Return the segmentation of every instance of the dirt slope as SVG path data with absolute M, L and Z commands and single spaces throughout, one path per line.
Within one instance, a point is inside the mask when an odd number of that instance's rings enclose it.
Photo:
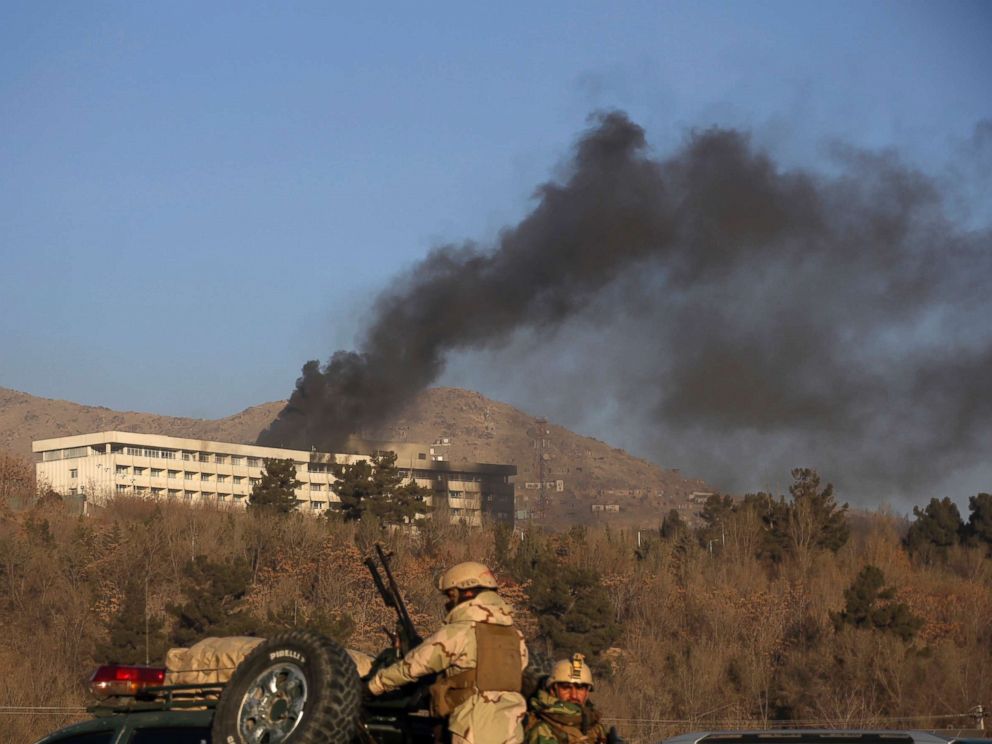
M 252 407 L 226 418 L 210 420 L 162 416 L 148 413 L 115 411 L 108 408 L 81 405 L 67 401 L 42 398 L 5 388 L 0 388 L 0 449 L 20 455 L 30 455 L 32 440 L 110 430 L 117 430 L 246 443 L 251 443 L 275 416 L 284 404 L 278 401 Z
M 604 521 L 620 525 L 656 525 L 667 510 L 681 507 L 687 518 L 696 510 L 687 503 L 692 493 L 712 490 L 702 480 L 685 478 L 676 470 L 667 470 L 593 438 L 581 436 L 555 424 L 541 421 L 509 405 L 493 401 L 475 392 L 453 388 L 433 388 L 424 392 L 387 426 L 371 434 L 379 438 L 429 442 L 448 437 L 450 444 L 434 446 L 435 452 L 456 463 L 464 461 L 510 463 L 517 465 L 516 491 L 518 508 L 533 513 L 545 512 L 543 521 L 556 526 L 579 523 L 588 524 Z M 545 482 L 555 481 L 555 489 L 539 489 L 539 459 L 543 454 Z M 593 505 L 620 505 L 620 512 L 593 511 Z

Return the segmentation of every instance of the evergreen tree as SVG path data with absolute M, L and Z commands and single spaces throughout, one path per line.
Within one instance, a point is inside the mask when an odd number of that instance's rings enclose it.
M 844 591 L 845 607 L 840 613 L 829 613 L 835 629 L 839 630 L 846 625 L 861 629 L 876 630 L 895 634 L 904 641 L 911 641 L 923 624 L 922 619 L 914 616 L 906 604 L 890 602 L 894 596 L 894 589 L 884 587 L 885 579 L 881 570 L 875 566 L 869 565 L 863 568 L 849 588 Z M 879 604 L 880 600 L 886 604 Z
M 808 468 L 798 468 L 791 471 L 793 482 L 789 489 L 791 500 L 787 502 L 782 496 L 777 499 L 766 493 L 748 494 L 740 508 L 755 510 L 760 516 L 765 529 L 764 539 L 758 551 L 759 556 L 778 563 L 787 555 L 809 562 L 817 551 L 826 550 L 837 552 L 849 539 L 850 532 L 846 516 L 848 504 L 838 505 L 834 497 L 832 483 L 820 488 L 821 480 L 816 471 Z
M 676 539 L 686 532 L 687 528 L 686 523 L 676 509 L 671 509 L 664 517 L 660 527 L 659 533 L 662 538 L 667 540 Z
M 968 523 L 964 530 L 970 543 L 983 544 L 988 548 L 992 549 L 992 494 L 986 493 L 980 493 L 969 498 L 969 504 L 970 514 Z
M 252 511 L 261 512 L 288 513 L 294 510 L 299 503 L 294 491 L 302 485 L 302 481 L 298 480 L 296 476 L 296 467 L 292 459 L 286 459 L 267 459 L 260 481 L 253 486 L 249 499 L 248 508 Z
M 181 604 L 169 604 L 166 609 L 177 621 L 171 637 L 172 642 L 178 645 L 187 645 L 208 636 L 241 635 L 253 635 L 258 625 L 242 605 L 242 601 L 248 590 L 251 571 L 245 562 L 234 560 L 224 563 L 211 561 L 201 554 L 186 564 L 186 601 Z
M 699 515 L 703 523 L 696 533 L 701 546 L 712 551 L 720 549 L 723 545 L 726 525 L 734 511 L 735 505 L 732 497 L 719 494 L 711 494 L 707 499 Z
M 932 498 L 927 506 L 922 510 L 914 506 L 913 513 L 916 519 L 910 527 L 905 540 L 905 544 L 910 554 L 928 563 L 944 560 L 950 547 L 958 543 L 965 528 L 957 506 L 947 497 L 942 499 Z
M 137 577 L 133 577 L 125 586 L 120 609 L 110 622 L 108 641 L 97 646 L 97 658 L 104 663 L 137 664 L 161 660 L 166 650 L 166 646 L 162 618 L 146 616 L 147 607 L 146 603 L 147 587 L 145 581 Z
M 403 482 L 404 476 L 396 466 L 396 454 L 392 452 L 377 453 L 369 460 L 359 460 L 352 464 L 343 466 L 334 485 L 334 490 L 340 500 L 337 510 L 349 521 L 358 521 L 367 515 L 383 525 L 409 522 L 428 511 L 426 500 L 433 492 L 429 489 L 418 485 L 415 481 Z
M 615 622 L 613 610 L 606 591 L 599 582 L 598 576 L 590 570 L 570 566 L 548 565 L 546 570 L 536 571 L 530 591 L 530 607 L 538 619 L 540 635 L 553 646 L 557 654 L 562 655 L 578 652 L 596 655 L 612 645 L 619 635 L 619 628 Z
M 833 485 L 829 483 L 821 489 L 819 476 L 816 471 L 808 468 L 798 468 L 791 471 L 794 481 L 789 489 L 792 499 L 784 527 L 790 543 L 795 548 L 806 545 L 815 548 L 829 550 L 836 553 L 849 540 L 850 532 L 846 517 L 848 503 L 838 507 L 833 495 Z

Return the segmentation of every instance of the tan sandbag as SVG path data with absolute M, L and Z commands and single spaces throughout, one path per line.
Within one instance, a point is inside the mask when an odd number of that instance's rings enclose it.
M 230 637 L 208 637 L 187 648 L 172 648 L 166 654 L 166 685 L 220 684 L 229 680 L 238 664 L 257 646 L 265 640 L 261 638 L 234 636 Z
M 166 655 L 166 685 L 191 685 L 224 683 L 229 680 L 238 664 L 257 646 L 266 639 L 251 637 L 208 637 L 188 648 L 180 647 L 169 649 Z M 349 649 L 345 650 L 357 668 L 359 676 L 364 677 L 370 673 L 374 658 L 360 651 Z

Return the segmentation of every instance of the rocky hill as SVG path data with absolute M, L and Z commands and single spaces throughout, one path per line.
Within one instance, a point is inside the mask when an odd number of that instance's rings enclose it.
M 210 420 L 162 416 L 148 413 L 115 411 L 109 408 L 82 405 L 66 401 L 43 398 L 0 387 L 0 450 L 22 455 L 30 455 L 32 440 L 102 431 L 115 430 L 244 443 L 251 443 L 277 414 L 285 403 L 277 401 L 252 407 L 226 418 Z
M 656 526 L 666 511 L 677 507 L 688 519 L 696 509 L 691 494 L 710 491 L 702 480 L 685 478 L 676 470 L 666 470 L 593 438 L 585 437 L 474 392 L 452 388 L 433 388 L 424 392 L 405 410 L 376 431 L 363 433 L 379 439 L 433 443 L 434 453 L 454 463 L 463 462 L 511 463 L 517 466 L 516 488 L 518 511 L 555 527 L 606 522 L 620 526 Z M 251 444 L 284 405 L 279 401 L 262 404 L 225 418 L 212 420 L 160 416 L 148 413 L 126 412 L 37 397 L 0 387 L 0 451 L 30 456 L 31 440 L 106 430 L 121 430 Z
M 621 525 L 657 525 L 665 511 L 678 507 L 688 519 L 697 509 L 690 501 L 691 496 L 711 490 L 702 480 L 686 478 L 676 470 L 667 470 L 594 438 L 580 436 L 563 427 L 529 415 L 509 405 L 493 401 L 475 392 L 454 388 L 429 388 L 388 425 L 368 434 L 380 439 L 434 442 L 434 452 L 451 461 L 511 463 L 517 466 L 516 490 L 518 510 L 538 515 L 543 511 L 543 521 L 556 526 L 602 522 Z M 544 483 L 553 487 L 540 489 L 542 461 Z M 608 508 L 619 506 L 618 512 Z

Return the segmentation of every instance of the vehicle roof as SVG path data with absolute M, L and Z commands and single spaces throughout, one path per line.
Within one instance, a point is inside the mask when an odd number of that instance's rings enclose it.
M 663 744 L 699 744 L 706 741 L 715 744 L 948 744 L 952 742 L 967 743 L 992 742 L 992 740 L 959 737 L 917 730 L 817 729 L 774 729 L 768 730 L 695 732 L 679 735 L 665 740 Z
M 103 731 L 114 731 L 126 728 L 132 729 L 166 727 L 183 728 L 210 727 L 214 710 L 157 710 L 155 711 L 139 711 L 115 713 L 111 715 L 100 716 L 62 728 L 39 740 L 36 744 L 46 744 L 70 735 L 82 734 Z

